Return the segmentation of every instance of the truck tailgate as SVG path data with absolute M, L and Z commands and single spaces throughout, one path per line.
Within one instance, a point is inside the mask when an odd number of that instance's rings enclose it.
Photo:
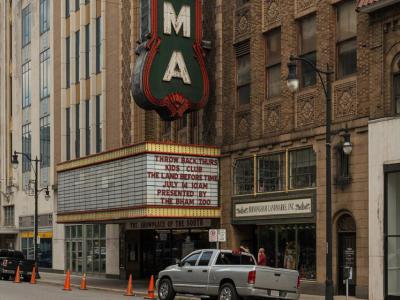
M 295 292 L 297 291 L 297 287 L 298 273 L 296 270 L 280 269 L 261 266 L 256 266 L 256 279 L 254 288 L 266 289 Z

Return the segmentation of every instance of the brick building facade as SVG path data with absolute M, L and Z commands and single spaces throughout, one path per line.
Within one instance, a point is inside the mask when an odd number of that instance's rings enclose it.
M 273 266 L 297 268 L 304 280 L 302 285 L 304 292 L 324 293 L 326 240 L 325 233 L 325 99 L 320 81 L 304 66 L 298 66 L 301 86 L 297 93 L 292 94 L 286 86 L 287 64 L 291 54 L 314 60 L 319 68 L 334 70 L 332 87 L 333 95 L 332 103 L 333 137 L 332 141 L 333 227 L 333 276 L 336 293 L 343 294 L 342 275 L 344 266 L 353 266 L 353 278 L 350 283 L 351 293 L 361 297 L 368 295 L 368 119 L 373 115 L 374 99 L 368 96 L 368 88 L 371 84 L 369 74 L 368 17 L 355 11 L 357 4 L 353 1 L 317 1 L 256 0 L 252 1 L 232 1 L 222 6 L 222 82 L 223 132 L 221 168 L 221 185 L 222 227 L 228 228 L 228 248 L 246 244 L 254 254 L 260 246 L 266 248 L 269 264 Z M 341 147 L 347 127 L 354 148 L 349 156 L 344 156 Z

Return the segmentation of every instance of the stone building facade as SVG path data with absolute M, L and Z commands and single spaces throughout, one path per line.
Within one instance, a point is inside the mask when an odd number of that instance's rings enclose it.
M 57 86 L 56 65 L 59 48 L 54 43 L 59 30 L 58 23 L 53 21 L 59 18 L 59 1 L 24 1 L 1 1 L 0 6 L 1 21 L 0 32 L 1 39 L 0 52 L 1 71 L 0 80 L 0 108 L 1 112 L 0 139 L 0 183 L 1 199 L 0 248 L 21 249 L 29 259 L 33 259 L 34 198 L 33 193 L 35 163 L 31 164 L 26 157 L 42 159 L 38 166 L 38 184 L 41 191 L 38 202 L 39 252 L 39 266 L 46 268 L 53 268 L 53 252 L 57 244 L 54 211 L 55 200 L 54 193 L 54 167 L 56 162 L 54 155 L 57 117 L 54 113 Z M 11 158 L 13 151 L 24 152 L 26 156 L 18 155 L 19 163 L 17 169 L 12 169 Z M 48 187 L 51 197 L 45 200 L 45 191 Z

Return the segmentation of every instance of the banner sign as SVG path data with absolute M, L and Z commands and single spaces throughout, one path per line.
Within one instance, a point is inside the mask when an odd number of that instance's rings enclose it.
M 161 229 L 175 229 L 198 228 L 209 228 L 211 225 L 211 219 L 155 219 L 151 220 L 140 220 L 128 223 L 127 222 L 126 230 L 140 230 Z
M 275 201 L 262 202 L 244 203 L 240 203 L 235 205 L 235 217 L 250 217 L 273 216 L 291 215 L 302 214 L 308 214 L 312 213 L 312 200 L 309 198 L 305 199 L 295 199 Z
M 203 108 L 208 101 L 209 93 L 209 81 L 206 69 L 203 49 L 201 45 L 202 41 L 202 0 L 141 0 L 141 43 L 136 50 L 138 57 L 135 64 L 132 78 L 132 95 L 136 103 L 141 107 L 148 110 L 156 110 L 164 120 L 171 120 L 181 118 L 185 113 Z

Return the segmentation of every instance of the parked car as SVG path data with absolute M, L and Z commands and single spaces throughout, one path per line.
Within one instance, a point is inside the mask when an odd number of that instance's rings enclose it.
M 4 279 L 7 280 L 11 277 L 15 277 L 17 266 L 19 266 L 20 272 L 20 276 L 26 281 L 30 281 L 31 276 L 33 268 L 35 264 L 34 260 L 26 260 L 22 252 L 21 251 L 0 249 L 0 279 Z
M 250 254 L 237 251 L 208 249 L 195 251 L 188 255 L 182 260 L 160 272 L 156 284 L 160 300 L 173 300 L 176 294 L 187 294 L 210 297 L 211 299 L 228 300 L 237 300 L 243 297 L 286 299 L 299 299 L 299 284 L 300 286 L 299 273 L 295 270 L 281 269 L 255 265 L 257 260 Z

